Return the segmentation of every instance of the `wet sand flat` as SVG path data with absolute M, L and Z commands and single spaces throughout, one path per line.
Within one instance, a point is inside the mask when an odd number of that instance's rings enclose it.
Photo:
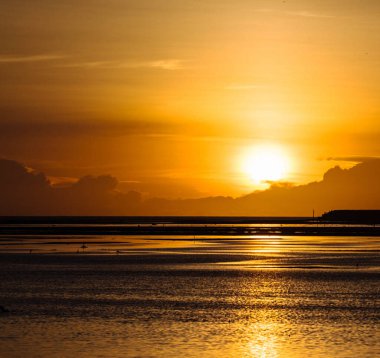
M 1 235 L 0 240 L 0 304 L 11 312 L 0 314 L 0 356 L 13 357 L 67 357 L 75 355 L 82 357 L 216 357 L 372 357 L 380 354 L 380 237 L 274 236 L 185 236 L 55 235 L 25 235 L 15 236 Z

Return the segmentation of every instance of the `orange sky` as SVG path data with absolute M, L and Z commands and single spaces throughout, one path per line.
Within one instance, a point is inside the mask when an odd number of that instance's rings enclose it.
M 242 164 L 258 147 L 277 148 L 289 163 L 280 180 L 299 184 L 321 179 L 324 172 L 338 163 L 346 167 L 354 164 L 349 157 L 380 157 L 379 103 L 380 97 L 380 24 L 378 20 L 380 5 L 379 1 L 339 0 L 281 1 L 217 0 L 143 0 L 43 1 L 3 0 L 0 5 L 3 16 L 0 26 L 0 156 L 24 162 L 60 181 L 88 174 L 109 174 L 117 176 L 126 188 L 133 187 L 153 195 L 194 197 L 205 195 L 240 195 L 264 187 L 252 179 L 252 170 L 242 169 Z

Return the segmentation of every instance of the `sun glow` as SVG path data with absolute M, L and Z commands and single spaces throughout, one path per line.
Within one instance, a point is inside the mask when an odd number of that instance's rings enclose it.
M 262 184 L 268 182 L 284 180 L 289 175 L 290 163 L 290 159 L 288 154 L 285 149 L 280 146 L 272 145 L 260 145 L 248 149 L 248 150 L 243 153 L 241 163 L 241 170 L 253 181 L 258 184 Z

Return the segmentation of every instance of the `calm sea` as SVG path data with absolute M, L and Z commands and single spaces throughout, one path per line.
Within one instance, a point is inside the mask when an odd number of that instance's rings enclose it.
M 10 235 L 0 237 L 0 304 L 10 312 L 0 313 L 0 357 L 321 357 L 380 357 L 380 237 L 322 237 L 288 236 L 191 237 L 87 236 L 49 236 Z

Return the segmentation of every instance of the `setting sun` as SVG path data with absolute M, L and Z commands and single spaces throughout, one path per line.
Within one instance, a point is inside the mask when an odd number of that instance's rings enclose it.
M 261 145 L 256 147 L 251 148 L 244 153 L 242 157 L 242 163 L 241 167 L 243 172 L 252 180 L 258 184 L 266 182 L 284 180 L 287 176 L 289 174 L 290 162 L 289 156 L 283 147 L 272 145 Z

